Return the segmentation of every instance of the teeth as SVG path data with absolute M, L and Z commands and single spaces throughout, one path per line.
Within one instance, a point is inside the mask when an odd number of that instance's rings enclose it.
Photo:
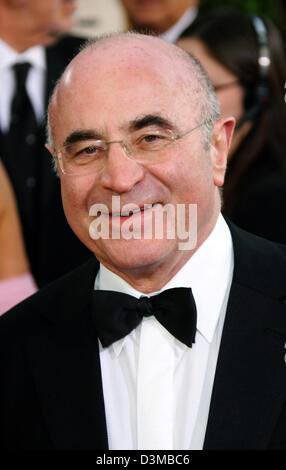
M 135 210 L 126 212 L 123 213 L 122 211 L 121 216 L 127 217 L 125 216 L 130 216 L 139 212 L 140 212 L 140 209 Z
M 145 205 L 144 207 L 130 211 L 118 213 L 113 213 L 109 215 L 112 215 L 114 217 L 127 217 L 136 214 L 140 212 L 145 212 L 143 211 L 148 210 L 152 208 L 155 204 L 148 204 L 150 205 Z

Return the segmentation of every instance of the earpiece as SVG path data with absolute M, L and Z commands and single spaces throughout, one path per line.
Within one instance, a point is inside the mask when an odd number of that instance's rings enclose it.
M 257 16 L 253 16 L 252 21 L 253 27 L 256 33 L 258 45 L 258 66 L 259 76 L 256 86 L 246 92 L 244 103 L 245 112 L 241 119 L 237 125 L 237 129 L 245 122 L 256 118 L 260 112 L 262 108 L 268 105 L 270 101 L 269 70 L 271 62 L 270 55 L 270 51 L 268 42 L 267 31 L 263 20 Z

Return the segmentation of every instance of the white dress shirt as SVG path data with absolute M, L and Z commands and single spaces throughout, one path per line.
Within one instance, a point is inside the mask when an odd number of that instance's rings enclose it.
M 191 287 L 197 305 L 197 330 L 194 344 L 190 349 L 175 338 L 153 317 L 144 317 L 140 325 L 127 336 L 104 348 L 99 344 L 109 449 L 114 450 L 154 449 L 183 450 L 202 449 L 204 440 L 213 383 L 221 336 L 233 272 L 233 254 L 232 239 L 227 225 L 221 214 L 213 231 L 193 256 L 171 280 L 161 290 L 177 287 Z M 95 283 L 95 289 L 113 290 L 129 294 L 139 298 L 142 294 L 129 285 L 122 279 L 101 265 Z
M 35 46 L 21 53 L 18 53 L 2 40 L 0 38 L 0 126 L 2 132 L 8 132 L 10 124 L 10 115 L 11 103 L 15 90 L 15 80 L 12 68 L 13 65 L 20 62 L 29 62 L 31 67 L 28 73 L 26 85 L 27 92 L 35 112 L 38 123 L 40 124 L 44 117 L 45 107 L 45 80 L 46 64 L 45 51 L 42 46 Z
M 197 15 L 198 11 L 198 9 L 194 7 L 189 7 L 180 19 L 171 28 L 160 35 L 161 38 L 171 43 L 175 43 L 181 34 L 194 20 Z

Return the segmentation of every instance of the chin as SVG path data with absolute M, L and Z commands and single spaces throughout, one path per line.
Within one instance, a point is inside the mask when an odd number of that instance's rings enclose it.
M 47 34 L 49 35 L 44 35 L 46 36 L 42 39 L 41 44 L 44 46 L 51 46 L 57 42 L 61 37 L 63 35 L 55 34 Z
M 102 240 L 101 246 L 99 248 L 99 244 L 94 245 L 92 250 L 98 259 L 100 261 L 104 264 L 117 269 L 120 271 L 144 268 L 153 268 L 163 263 L 174 254 L 177 253 L 177 244 L 175 244 L 175 240 L 113 240 L 108 243 L 104 244 L 108 240 Z

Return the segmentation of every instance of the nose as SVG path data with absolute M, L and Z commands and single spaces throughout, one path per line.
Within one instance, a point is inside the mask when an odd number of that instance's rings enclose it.
M 145 168 L 133 159 L 129 157 L 121 142 L 114 142 L 109 147 L 109 152 L 100 176 L 100 182 L 103 188 L 108 189 L 119 194 L 130 191 L 132 188 L 144 178 L 145 172 Z

